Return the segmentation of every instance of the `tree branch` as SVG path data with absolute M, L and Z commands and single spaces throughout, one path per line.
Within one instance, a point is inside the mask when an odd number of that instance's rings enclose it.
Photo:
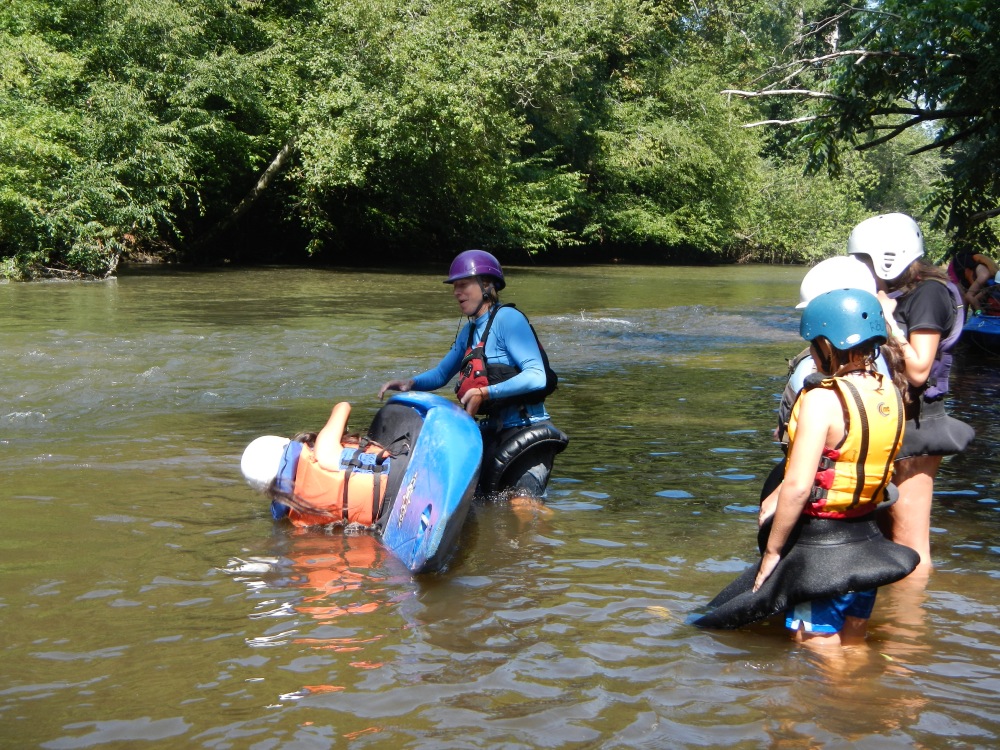
M 975 117 L 983 114 L 985 108 L 943 109 L 937 110 L 912 107 L 887 106 L 874 108 L 870 113 L 875 116 L 884 115 L 908 115 L 919 121 L 928 121 L 969 117 Z M 772 90 L 764 89 L 753 91 L 728 89 L 720 92 L 721 94 L 738 96 L 745 99 L 787 96 L 833 101 L 845 104 L 853 100 L 849 98 L 829 93 L 802 89 L 782 89 Z
M 193 248 L 203 247 L 234 224 L 245 214 L 267 188 L 273 179 L 286 165 L 294 151 L 296 136 L 292 135 L 288 140 L 261 175 L 255 185 L 232 211 L 211 229 L 194 242 Z
M 275 157 L 262 174 L 255 185 L 234 209 L 225 226 L 241 218 L 265 190 L 276 175 L 284 168 L 294 149 L 295 137 L 293 136 L 284 144 Z
M 816 120 L 827 116 L 814 115 L 812 116 L 805 116 L 788 120 L 767 120 L 744 124 L 740 127 L 747 129 L 760 126 L 767 125 L 783 126 L 797 124 Z
M 978 212 L 968 217 L 967 222 L 967 226 L 972 226 L 983 222 L 989 219 L 1000 215 L 1000 207 L 996 207 L 996 208 L 985 211 Z
M 936 149 L 944 149 L 967 138 L 977 131 L 981 129 L 981 123 L 977 123 L 976 125 L 954 134 L 946 139 L 940 141 L 936 141 L 908 152 L 908 155 L 917 155 L 924 152 Z
M 892 127 L 890 132 L 866 143 L 856 146 L 856 151 L 864 151 L 878 146 L 893 139 L 910 128 L 922 122 L 922 118 L 915 117 L 902 124 Z
M 924 109 L 917 107 L 909 107 L 907 108 L 894 106 L 873 109 L 872 115 L 891 115 L 895 114 L 906 115 L 911 115 L 918 118 L 922 121 L 931 121 L 941 119 L 950 119 L 968 117 L 976 117 L 983 114 L 985 107 L 978 108 L 952 109 Z
M 805 98 L 811 98 L 829 100 L 846 103 L 850 100 L 848 98 L 823 92 L 814 91 L 802 89 L 783 89 L 781 90 L 766 90 L 754 91 L 732 90 L 724 90 L 719 93 L 730 95 L 735 95 L 744 98 L 753 98 L 775 96 L 795 96 Z
M 851 50 L 840 50 L 824 55 L 808 58 L 797 58 L 779 66 L 772 67 L 770 71 L 754 79 L 759 80 L 767 77 L 771 73 L 783 75 L 780 79 L 769 85 L 782 85 L 793 79 L 809 67 L 846 57 L 858 57 L 856 64 L 860 64 L 866 58 L 877 58 L 920 59 L 915 53 L 906 53 L 894 50 L 879 50 L 853 49 Z M 939 53 L 936 59 L 945 60 L 965 60 L 972 59 L 967 55 L 949 53 Z M 790 68 L 798 68 L 793 73 L 786 73 Z
M 842 50 L 811 58 L 803 58 L 793 61 L 788 65 L 805 64 L 818 64 L 845 57 L 859 57 L 859 61 L 869 57 L 876 58 L 886 58 L 919 59 L 917 54 L 892 50 L 877 50 L 853 49 L 851 50 Z M 968 56 L 952 53 L 939 53 L 935 56 L 941 60 L 966 60 Z

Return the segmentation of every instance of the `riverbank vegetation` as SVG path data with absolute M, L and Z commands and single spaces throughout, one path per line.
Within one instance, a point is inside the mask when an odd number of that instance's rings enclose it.
M 478 245 L 514 262 L 534 257 L 573 262 L 619 258 L 652 262 L 802 262 L 842 251 L 851 225 L 874 212 L 900 210 L 922 217 L 939 258 L 957 238 L 988 242 L 999 191 L 994 36 L 999 14 L 987 0 L 883 0 L 873 9 L 848 9 L 828 0 L 558 0 L 8 0 L 0 18 L 0 275 L 23 278 L 44 275 L 110 275 L 123 259 L 189 262 L 308 262 L 353 265 L 445 258 L 460 249 Z

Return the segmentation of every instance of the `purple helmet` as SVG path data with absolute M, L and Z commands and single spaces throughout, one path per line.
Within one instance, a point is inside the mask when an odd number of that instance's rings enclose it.
M 495 279 L 495 287 L 498 292 L 506 286 L 502 269 L 497 259 L 491 254 L 485 251 L 477 249 L 470 249 L 462 252 L 456 256 L 450 267 L 448 277 L 443 283 L 452 283 L 460 279 L 476 276 L 489 276 Z

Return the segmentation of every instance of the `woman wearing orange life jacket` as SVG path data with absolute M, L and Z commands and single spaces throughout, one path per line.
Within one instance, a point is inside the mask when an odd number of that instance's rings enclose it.
M 482 250 L 467 250 L 455 257 L 444 283 L 452 285 L 454 297 L 467 322 L 460 330 L 450 350 L 435 367 L 410 378 L 390 380 L 379 389 L 380 400 L 387 391 L 431 391 L 441 388 L 459 374 L 456 391 L 461 403 L 471 415 L 479 417 L 484 446 L 483 461 L 479 485 L 480 494 L 510 492 L 539 498 L 544 495 L 555 455 L 565 448 L 568 438 L 551 423 L 543 400 L 555 387 L 555 375 L 547 365 L 547 358 L 527 318 L 512 305 L 500 303 L 499 293 L 506 285 L 503 271 L 495 256 Z
M 391 460 L 383 447 L 373 443 L 361 445 L 357 439 L 344 437 L 351 407 L 346 401 L 334 406 L 328 421 L 319 433 L 291 440 L 275 436 L 262 436 L 251 442 L 244 451 L 241 461 L 241 470 L 249 485 L 272 496 L 272 516 L 277 520 L 287 517 L 296 526 L 336 524 L 358 524 L 369 526 L 377 523 L 386 488 Z
M 813 297 L 803 312 L 799 329 L 816 363 L 817 373 L 810 376 L 796 399 L 789 422 L 789 459 L 781 483 L 762 504 L 758 542 L 762 555 L 759 565 L 750 567 L 710 602 L 706 613 L 694 620 L 695 626 L 732 629 L 785 612 L 787 625 L 796 640 L 815 647 L 862 643 L 878 587 L 900 580 L 916 567 L 920 556 L 913 550 L 885 539 L 876 525 L 877 507 L 886 500 L 894 462 L 903 440 L 904 408 L 899 385 L 906 386 L 900 373 L 894 380 L 878 372 L 874 364 L 879 347 L 887 341 L 886 320 L 878 298 L 860 289 L 836 289 Z

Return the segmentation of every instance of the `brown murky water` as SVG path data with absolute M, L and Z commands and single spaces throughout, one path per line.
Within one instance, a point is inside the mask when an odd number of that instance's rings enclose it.
M 352 429 L 364 427 L 376 410 L 379 383 L 435 363 L 455 334 L 459 315 L 440 275 L 282 269 L 132 273 L 110 282 L 1 285 L 0 465 L 3 475 L 0 551 L 0 746 L 15 748 L 307 748 L 996 747 L 1000 742 L 1000 517 L 997 359 L 972 350 L 960 357 L 952 408 L 980 432 L 970 453 L 945 462 L 933 513 L 935 572 L 926 587 L 899 585 L 881 591 L 865 650 L 827 661 L 792 645 L 777 626 L 722 633 L 696 631 L 684 621 L 754 557 L 755 497 L 777 454 L 769 438 L 786 359 L 800 349 L 794 305 L 802 268 L 512 268 L 506 297 L 530 314 L 562 379 L 549 404 L 554 420 L 573 440 L 556 465 L 546 514 L 518 513 L 504 505 L 476 505 L 450 571 L 415 581 L 369 537 L 292 532 L 272 524 L 264 501 L 244 485 L 237 469 L 241 450 L 254 436 L 319 427 L 335 400 L 353 401 Z

